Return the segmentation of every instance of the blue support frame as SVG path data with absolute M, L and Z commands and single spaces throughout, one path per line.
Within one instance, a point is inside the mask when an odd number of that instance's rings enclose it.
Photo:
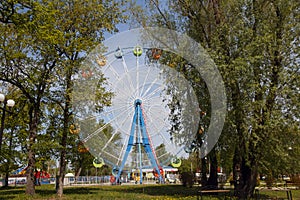
M 157 159 L 156 158 L 154 150 L 152 150 L 150 142 L 150 139 L 147 133 L 145 121 L 143 114 L 143 111 L 141 106 L 142 102 L 139 98 L 134 102 L 135 106 L 135 111 L 131 127 L 131 130 L 128 142 L 124 156 L 118 173 L 116 177 L 116 183 L 120 182 L 120 177 L 132 147 L 132 146 L 137 145 L 138 155 L 137 160 L 139 161 L 140 179 L 140 184 L 142 184 L 143 178 L 143 174 L 142 170 L 143 166 L 142 161 L 142 155 L 141 146 L 142 144 L 153 168 L 157 171 L 159 178 L 159 182 L 163 184 L 164 180 L 162 174 L 161 175 L 159 164 Z M 134 137 L 136 137 L 136 142 L 134 145 Z

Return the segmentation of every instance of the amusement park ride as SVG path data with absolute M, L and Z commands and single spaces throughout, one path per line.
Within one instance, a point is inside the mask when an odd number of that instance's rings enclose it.
M 128 155 L 132 149 L 133 145 L 137 146 L 139 164 L 140 178 L 140 183 L 142 183 L 143 172 L 142 171 L 143 166 L 142 165 L 142 145 L 144 148 L 146 153 L 149 158 L 154 169 L 158 175 L 159 179 L 159 182 L 163 182 L 163 175 L 158 161 L 156 157 L 155 152 L 150 142 L 151 141 L 148 133 L 147 132 L 145 122 L 141 105 L 142 105 L 142 101 L 140 99 L 136 99 L 134 103 L 135 103 L 135 111 L 131 127 L 130 137 L 129 138 L 125 154 L 122 161 L 121 166 L 118 173 L 116 177 L 116 182 L 120 181 L 120 177 L 126 161 L 127 161 Z M 136 141 L 134 144 L 134 138 L 136 138 L 135 141 Z
M 180 158 L 187 157 L 189 152 L 185 151 L 187 140 L 191 139 L 192 135 L 181 136 L 181 140 L 171 135 L 169 131 L 172 126 L 169 121 L 170 109 L 167 101 L 171 99 L 170 94 L 166 94 L 166 77 L 159 60 L 162 56 L 163 50 L 157 48 L 143 47 L 138 45 L 134 46 L 121 47 L 117 45 L 106 54 L 102 54 L 97 51 L 93 52 L 79 72 L 77 79 L 78 94 L 86 97 L 93 96 L 94 90 L 89 90 L 94 82 L 93 78 L 102 77 L 106 81 L 105 90 L 113 92 L 112 103 L 108 106 L 104 106 L 101 112 L 97 112 L 88 105 L 95 105 L 93 98 L 82 103 L 82 99 L 75 99 L 75 112 L 79 113 L 78 128 L 71 127 L 70 132 L 74 134 L 78 134 L 81 140 L 81 146 L 80 151 L 85 152 L 82 148 L 82 144 L 95 158 L 93 163 L 95 167 L 102 167 L 105 163 L 113 167 L 112 173 L 114 176 L 114 185 L 121 182 L 122 172 L 135 170 L 139 172 L 139 183 L 143 184 L 143 169 L 153 169 L 153 173 L 157 178 L 160 183 L 164 183 L 164 172 L 163 168 L 167 166 L 179 167 L 181 163 Z M 199 110 L 198 104 L 190 103 L 189 106 Z M 95 124 L 99 124 L 100 121 L 102 123 L 101 127 L 93 128 Z M 105 130 L 112 126 L 110 135 Z M 196 131 L 198 124 L 196 119 L 195 127 Z M 190 89 L 184 87 L 184 91 Z M 171 68 L 170 66 L 162 66 L 164 67 Z M 197 102 L 192 98 L 192 102 Z M 191 133 L 196 132 L 192 129 Z

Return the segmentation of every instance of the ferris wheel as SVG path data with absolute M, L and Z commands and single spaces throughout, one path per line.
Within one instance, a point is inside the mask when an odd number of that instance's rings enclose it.
M 143 44 L 144 43 L 129 38 L 139 38 L 130 34 L 124 34 L 129 42 L 124 41 L 124 37 L 114 37 L 107 42 L 108 49 L 104 54 L 97 48 L 83 64 L 76 78 L 75 93 L 79 97 L 74 100 L 74 106 L 79 120 L 81 141 L 90 152 L 97 160 L 100 167 L 105 163 L 113 168 L 112 174 L 116 177 L 113 181 L 118 182 L 123 172 L 138 171 L 140 177 L 139 182 L 143 182 L 143 169 L 152 169 L 159 181 L 163 183 L 163 169 L 168 166 L 179 167 L 181 162 L 179 158 L 187 158 L 189 152 L 186 150 L 197 131 L 199 119 L 183 119 L 179 112 L 199 112 L 199 106 L 196 98 L 187 80 L 174 69 L 160 62 L 164 52 L 162 49 Z M 176 123 L 186 121 L 193 124 L 188 127 L 181 127 L 174 132 L 174 115 L 180 116 Z M 104 105 L 97 109 L 97 95 L 110 100 L 108 104 Z M 177 94 L 176 99 L 182 106 L 173 109 L 174 94 L 169 87 L 176 87 Z

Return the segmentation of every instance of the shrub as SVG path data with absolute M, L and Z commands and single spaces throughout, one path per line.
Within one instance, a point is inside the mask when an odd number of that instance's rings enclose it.
M 188 187 L 186 186 L 192 187 L 194 183 L 194 178 L 193 173 L 189 172 L 183 172 L 181 175 L 181 179 L 183 186 Z

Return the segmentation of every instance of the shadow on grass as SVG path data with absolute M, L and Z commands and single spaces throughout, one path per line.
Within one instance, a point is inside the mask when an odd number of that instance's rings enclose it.
M 98 193 L 97 191 L 100 189 L 96 187 L 73 187 L 71 188 L 65 188 L 64 190 L 64 194 L 68 195 L 69 194 L 83 194 L 81 195 L 87 194 Z
M 192 196 L 196 196 L 197 194 L 197 187 L 190 188 L 182 186 L 183 185 L 134 185 L 132 186 L 124 186 L 106 187 L 100 188 L 98 189 L 109 191 L 114 191 L 139 194 L 138 193 L 142 194 L 146 194 L 152 196 L 176 196 L 183 197 Z
M 14 187 L 8 186 L 10 187 L 0 187 L 0 200 L 4 200 L 13 199 L 17 197 L 19 195 L 24 194 L 24 189 L 23 185 L 22 187 Z
M 15 198 L 21 195 L 25 195 L 25 187 L 7 187 L 3 188 L 0 188 L 0 200 L 14 199 Z M 99 189 L 100 188 L 90 187 L 73 187 L 71 188 L 64 188 L 64 194 L 67 195 L 73 194 L 74 195 L 82 195 L 96 193 Z M 54 196 L 56 195 L 56 191 L 53 185 L 45 185 L 43 186 L 37 186 L 35 187 L 36 191 L 35 191 L 37 195 L 39 195 L 42 197 L 47 197 Z

